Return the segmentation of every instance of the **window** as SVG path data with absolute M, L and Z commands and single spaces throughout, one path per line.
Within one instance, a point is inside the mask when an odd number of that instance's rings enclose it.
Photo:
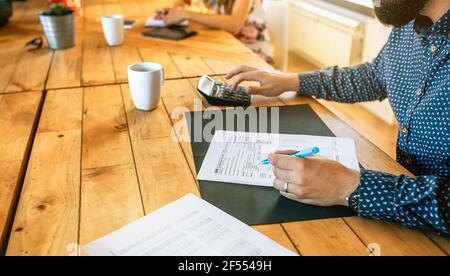
M 346 1 L 361 5 L 361 6 L 370 7 L 368 8 L 373 8 L 373 0 L 346 0 Z

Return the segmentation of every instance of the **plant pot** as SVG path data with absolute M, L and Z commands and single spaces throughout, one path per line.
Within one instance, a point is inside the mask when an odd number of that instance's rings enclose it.
M 0 27 L 4 25 L 8 22 L 8 18 L 12 15 L 12 5 L 10 0 L 0 0 Z
M 48 48 L 55 50 L 74 47 L 75 45 L 74 15 L 73 12 L 69 14 L 60 16 L 54 16 L 38 15 L 46 38 L 48 43 Z

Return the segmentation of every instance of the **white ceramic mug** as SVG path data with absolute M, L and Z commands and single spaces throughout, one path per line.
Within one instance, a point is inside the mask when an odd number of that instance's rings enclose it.
M 102 16 L 102 24 L 104 36 L 109 46 L 116 46 L 122 44 L 124 39 L 124 20 L 123 15 L 119 14 L 111 14 L 113 15 Z
M 164 69 L 160 64 L 147 62 L 130 65 L 128 68 L 128 81 L 131 95 L 133 102 L 137 109 L 147 111 L 155 109 L 159 105 L 164 79 Z

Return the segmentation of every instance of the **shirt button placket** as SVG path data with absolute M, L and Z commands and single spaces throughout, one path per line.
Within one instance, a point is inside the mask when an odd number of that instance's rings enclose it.
M 408 135 L 410 131 L 409 130 L 407 127 L 402 127 L 401 130 L 402 134 L 407 135 Z
M 419 87 L 416 91 L 416 95 L 420 97 L 424 95 L 424 89 L 420 88 Z
M 434 54 L 439 50 L 437 46 L 433 44 L 430 48 L 430 51 Z

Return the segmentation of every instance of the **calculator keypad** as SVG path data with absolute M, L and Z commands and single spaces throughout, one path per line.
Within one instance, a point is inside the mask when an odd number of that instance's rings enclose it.
M 218 86 L 218 90 L 217 97 L 227 100 L 239 103 L 245 103 L 249 102 L 251 98 L 249 94 L 247 92 L 246 88 L 242 87 L 238 87 L 238 89 L 234 91 L 231 90 L 231 85 L 227 84 L 217 84 Z
M 225 83 L 221 83 L 213 80 L 209 77 L 205 75 L 199 82 L 197 88 L 198 92 L 203 95 L 208 103 L 212 105 L 219 106 L 242 106 L 246 107 L 251 105 L 251 100 L 252 96 L 248 93 L 247 88 L 243 87 L 239 87 L 235 90 L 231 90 L 231 85 Z M 208 83 L 205 87 L 205 83 L 200 81 L 206 78 L 209 84 Z M 213 87 L 209 88 L 211 84 Z

